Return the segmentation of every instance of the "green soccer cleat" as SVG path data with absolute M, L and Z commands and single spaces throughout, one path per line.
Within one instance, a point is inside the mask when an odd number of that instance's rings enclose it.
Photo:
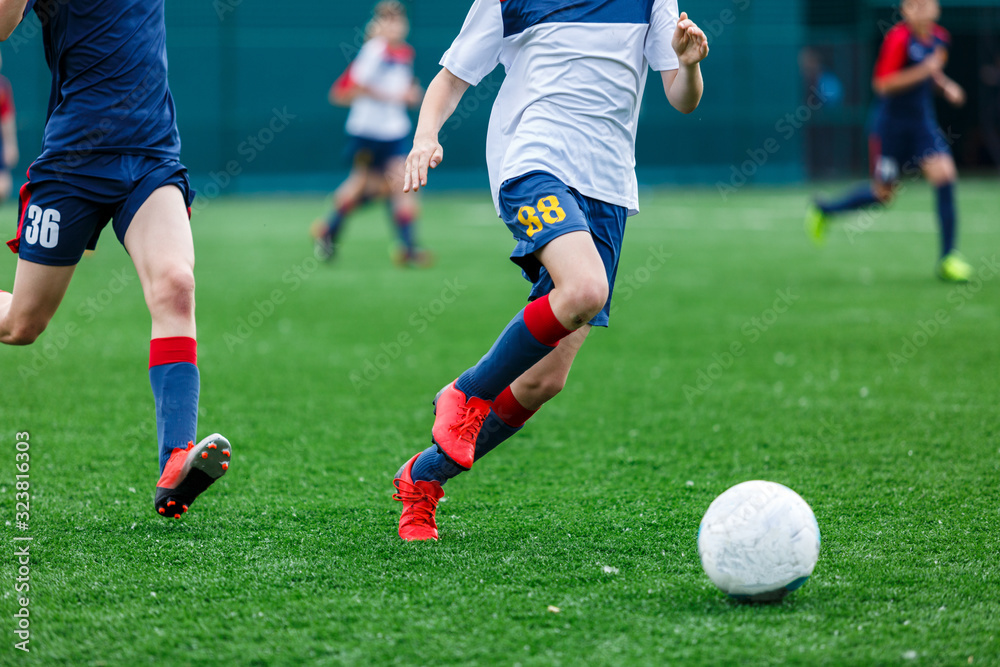
M 826 238 L 828 223 L 827 215 L 814 203 L 810 203 L 806 211 L 805 226 L 806 232 L 812 241 L 818 246 L 823 245 Z
M 936 274 L 939 279 L 946 282 L 964 283 L 969 281 L 973 273 L 973 267 L 956 251 L 952 251 L 941 259 L 937 266 Z

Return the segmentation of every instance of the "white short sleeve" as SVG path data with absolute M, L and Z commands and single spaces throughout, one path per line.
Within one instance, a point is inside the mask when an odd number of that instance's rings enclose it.
M 496 67 L 499 62 L 503 41 L 503 21 L 500 0 L 475 0 L 471 9 L 459 34 L 442 57 L 440 64 L 459 78 L 473 86 L 477 84 Z
M 677 0 L 655 0 L 650 19 L 650 23 L 645 42 L 644 53 L 647 60 L 654 71 L 665 71 L 678 69 L 679 64 L 678 59 L 671 45 L 672 38 L 678 21 L 679 14 Z
M 351 65 L 351 78 L 360 85 L 367 86 L 371 84 L 377 73 L 385 51 L 386 44 L 384 39 L 377 37 L 366 41 Z

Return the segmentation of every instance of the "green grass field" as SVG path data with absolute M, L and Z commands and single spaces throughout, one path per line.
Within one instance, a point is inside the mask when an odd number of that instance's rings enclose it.
M 629 223 L 612 327 L 592 334 L 564 391 L 516 437 L 448 486 L 438 513 L 441 542 L 404 544 L 395 536 L 400 505 L 390 499 L 392 473 L 428 443 L 434 392 L 476 360 L 525 299 L 527 286 L 505 257 L 512 244 L 485 194 L 427 196 L 420 234 L 440 259 L 431 270 L 398 270 L 388 262 L 389 229 L 380 206 L 354 217 L 338 264 L 318 267 L 313 261 L 307 223 L 325 209 L 318 197 L 214 200 L 196 218 L 202 436 L 218 429 L 234 442 L 233 468 L 180 522 L 166 522 L 151 510 L 157 472 L 154 418 L 148 378 L 148 318 L 130 261 L 108 231 L 97 254 L 82 262 L 61 311 L 35 347 L 0 349 L 0 523 L 3 527 L 2 662 L 77 665 L 389 664 L 410 665 L 713 665 L 722 664 L 999 665 L 1000 438 L 997 184 L 970 182 L 960 187 L 961 246 L 984 277 L 963 289 L 932 278 L 937 242 L 930 191 L 920 185 L 874 222 L 836 230 L 825 249 L 813 248 L 800 228 L 806 190 L 745 190 L 723 203 L 713 190 L 644 192 L 642 214 Z M 813 506 L 823 535 L 821 557 L 810 583 L 778 606 L 745 606 L 730 602 L 704 577 L 696 551 L 697 524 L 712 499 L 732 484 L 757 477 L 788 484 Z M 30 535 L 30 657 L 15 650 L 15 535 Z M 15 433 L 30 432 L 30 529 L 18 532 L 14 523 Z M 14 257 L 0 258 L 0 288 L 12 285 Z

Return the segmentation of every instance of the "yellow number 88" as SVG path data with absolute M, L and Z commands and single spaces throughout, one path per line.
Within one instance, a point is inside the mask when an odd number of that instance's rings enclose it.
M 522 206 L 518 211 L 518 221 L 527 227 L 526 232 L 530 239 L 536 232 L 543 230 L 543 222 L 550 224 L 558 223 L 565 219 L 565 211 L 561 208 L 557 196 L 551 195 L 539 199 L 537 203 L 537 210 L 530 206 Z M 540 220 L 538 214 L 542 215 Z

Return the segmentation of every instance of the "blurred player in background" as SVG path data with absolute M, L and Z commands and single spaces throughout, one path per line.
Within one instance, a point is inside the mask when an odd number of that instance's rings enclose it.
M 6 77 L 0 74 L 0 204 L 4 203 L 10 196 L 13 189 L 11 171 L 16 165 L 19 159 L 19 152 L 17 138 L 17 127 L 14 101 L 11 83 Z M 0 58 L 0 68 L 2 68 L 2 58 Z
M 611 298 L 627 216 L 638 212 L 638 190 L 634 171 L 637 119 L 648 68 L 658 71 L 670 105 L 688 114 L 700 103 L 703 85 L 699 62 L 709 53 L 706 35 L 684 14 L 678 14 L 675 0 L 582 0 L 571 3 L 543 0 L 475 0 L 458 37 L 440 61 L 443 68 L 429 86 L 406 167 L 405 188 L 414 190 L 426 184 L 428 171 L 444 159 L 438 133 L 466 91 L 502 63 L 507 73 L 492 111 L 487 140 L 487 159 L 495 208 L 517 242 L 511 257 L 533 284 L 528 305 L 513 318 L 481 360 L 440 392 L 435 401 L 434 445 L 410 458 L 395 475 L 396 498 L 404 504 L 398 532 L 403 540 L 437 539 L 435 512 L 444 484 L 519 430 L 540 407 L 562 390 L 573 361 L 592 326 L 608 326 Z
M 334 209 L 326 224 L 313 225 L 317 258 L 328 262 L 335 256 L 339 239 L 349 213 L 372 199 L 388 198 L 390 211 L 400 244 L 393 258 L 400 265 L 423 266 L 432 262 L 431 254 L 417 246 L 415 238 L 415 220 L 418 213 L 418 202 L 415 194 L 402 192 L 403 170 L 411 125 L 406 109 L 419 104 L 423 92 L 413 76 L 414 50 L 405 42 L 410 28 L 405 7 L 395 0 L 384 0 L 376 5 L 373 17 L 366 30 L 367 40 L 352 63 L 330 90 L 331 104 L 350 107 L 346 128 L 350 140 L 348 149 L 353 160 L 349 178 L 334 193 Z
M 85 248 L 94 248 L 102 230 L 112 218 L 114 231 L 135 265 L 152 321 L 149 376 L 154 396 L 161 476 L 154 491 L 154 509 L 164 517 L 179 519 L 196 497 L 229 469 L 230 443 L 217 433 L 195 444 L 200 389 L 194 302 L 194 251 L 188 211 L 194 197 L 185 167 L 179 162 L 180 144 L 173 100 L 168 86 L 163 0 L 107 0 L 99 4 L 78 0 L 0 0 L 0 39 L 5 40 L 33 6 L 41 22 L 45 54 L 53 79 L 41 155 L 29 166 L 27 183 L 22 187 L 16 237 L 7 244 L 19 256 L 12 293 L 0 292 L 0 343 L 28 346 L 44 331 L 59 306 Z
M 823 242 L 831 216 L 863 207 L 890 203 L 901 176 L 922 173 L 935 189 L 941 241 L 941 253 L 936 272 L 940 279 L 951 282 L 965 282 L 971 276 L 972 268 L 956 251 L 956 209 L 954 192 L 957 172 L 950 148 L 937 123 L 932 94 L 938 90 L 951 105 L 960 106 L 966 101 L 963 88 L 943 73 L 950 39 L 948 33 L 936 23 L 940 15 L 938 0 L 903 0 L 900 8 L 903 20 L 886 33 L 875 68 L 873 87 L 879 98 L 870 138 L 871 182 L 835 200 L 814 202 L 807 211 L 806 229 L 817 243 Z

